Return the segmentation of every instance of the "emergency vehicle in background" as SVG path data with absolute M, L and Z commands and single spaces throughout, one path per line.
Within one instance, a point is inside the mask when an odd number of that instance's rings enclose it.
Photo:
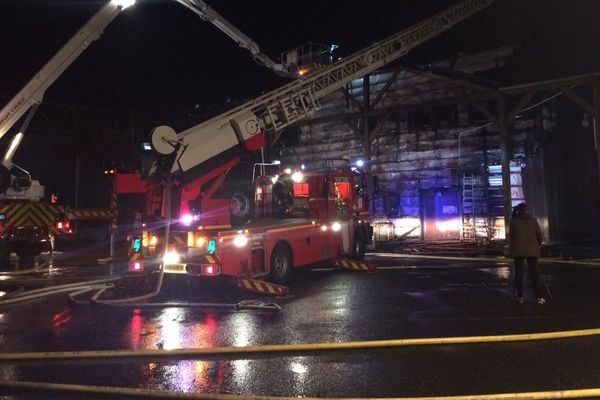
M 361 186 L 359 176 L 348 168 L 309 172 L 298 168 L 275 175 L 263 175 L 254 180 L 254 169 L 268 163 L 254 157 L 264 154 L 265 134 L 274 142 L 282 135 L 282 130 L 316 112 L 321 98 L 401 57 L 410 50 L 492 3 L 492 0 L 465 0 L 416 25 L 322 69 L 318 70 L 203 123 L 178 133 L 168 126 L 157 127 L 150 134 L 151 157 L 141 173 L 115 175 L 114 190 L 119 195 L 139 196 L 143 227 L 130 238 L 130 271 L 142 271 L 147 263 L 159 262 L 165 273 L 255 278 L 268 275 L 277 282 L 287 282 L 294 268 L 346 256 L 362 259 L 366 244 L 371 242 L 372 230 L 368 222 L 368 195 Z
M 2 252 L 5 257 L 9 251 L 21 256 L 33 256 L 52 249 L 54 236 L 73 234 L 70 219 L 86 219 L 87 211 L 77 212 L 51 202 L 44 202 L 45 188 L 36 180 L 32 180 L 29 172 L 13 163 L 13 158 L 36 111 L 46 91 L 54 82 L 93 41 L 99 38 L 106 26 L 126 7 L 133 4 L 133 0 L 112 0 L 99 10 L 41 69 L 0 111 L 0 139 L 27 113 L 26 117 L 21 127 L 13 137 L 0 163 L 0 233 Z M 96 210 L 93 218 L 114 218 L 113 212 Z
M 6 256 L 8 252 L 14 252 L 21 256 L 30 255 L 38 255 L 41 251 L 51 251 L 54 237 L 74 233 L 70 223 L 74 220 L 111 219 L 116 218 L 116 209 L 71 209 L 44 201 L 45 189 L 38 180 L 32 180 L 30 173 L 13 162 L 13 158 L 23 139 L 26 131 L 46 91 L 83 52 L 91 43 L 99 38 L 106 27 L 125 9 L 134 4 L 136 0 L 110 0 L 74 35 L 0 111 L 0 140 L 27 113 L 23 123 L 8 145 L 0 164 L 0 254 Z M 250 51 L 254 60 L 283 76 L 293 75 L 295 70 L 286 69 L 284 64 L 277 64 L 261 51 L 258 45 L 201 0 L 174 0 L 193 11 L 203 19 L 212 23 L 242 47 Z M 295 63 L 296 68 L 303 67 Z

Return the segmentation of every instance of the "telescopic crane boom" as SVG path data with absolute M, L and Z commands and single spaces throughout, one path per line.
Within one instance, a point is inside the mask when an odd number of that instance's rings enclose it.
M 10 187 L 12 178 L 9 170 L 13 166 L 12 159 L 23 137 L 25 131 L 38 105 L 42 102 L 45 92 L 78 57 L 91 43 L 99 38 L 106 26 L 110 24 L 119 13 L 130 5 L 134 4 L 135 0 L 111 0 L 96 13 L 39 71 L 4 107 L 0 112 L 0 139 L 9 131 L 28 110 L 29 113 L 21 128 L 12 140 L 1 161 L 0 172 L 0 193 L 4 193 Z
M 188 8 L 199 16 L 202 20 L 210 22 L 236 42 L 239 46 L 248 50 L 256 62 L 270 69 L 283 76 L 288 76 L 289 72 L 285 65 L 277 63 L 265 54 L 261 52 L 259 45 L 241 31 L 202 0 L 174 0 Z

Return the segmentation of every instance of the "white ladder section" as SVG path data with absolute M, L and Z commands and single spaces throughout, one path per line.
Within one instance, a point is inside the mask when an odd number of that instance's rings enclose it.
M 256 98 L 240 106 L 177 134 L 177 139 L 180 145 L 176 163 L 172 166 L 172 173 L 177 170 L 186 171 L 199 165 L 205 161 L 251 138 L 259 132 L 274 133 L 309 116 L 319 109 L 319 99 L 345 86 L 348 82 L 360 78 L 405 55 L 409 50 L 438 35 L 456 24 L 490 5 L 495 0 L 464 0 L 459 3 L 411 27 L 350 56 L 304 78 L 293 81 L 276 90 Z

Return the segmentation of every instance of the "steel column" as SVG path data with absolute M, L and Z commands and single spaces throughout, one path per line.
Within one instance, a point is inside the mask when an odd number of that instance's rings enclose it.
M 498 110 L 498 117 L 497 122 L 500 135 L 501 160 L 502 172 L 502 180 L 503 202 L 505 225 L 505 232 L 508 233 L 508 226 L 511 216 L 512 206 L 510 166 L 511 154 L 511 148 L 510 137 L 508 134 L 508 129 L 509 123 L 507 110 L 506 97 L 502 95 L 499 95 L 497 104 Z

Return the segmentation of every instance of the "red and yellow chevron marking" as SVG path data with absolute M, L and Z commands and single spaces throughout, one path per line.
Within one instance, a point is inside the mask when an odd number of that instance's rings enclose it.
M 253 292 L 262 294 L 283 296 L 289 294 L 289 288 L 285 286 L 279 285 L 257 280 L 246 278 L 238 278 L 237 283 L 239 288 Z
M 132 252 L 129 256 L 129 260 L 131 261 L 135 261 L 140 260 L 142 259 L 142 255 L 143 254 L 139 253 Z
M 366 271 L 373 272 L 376 268 L 374 264 L 345 259 L 338 259 L 340 258 L 334 260 L 334 265 L 345 269 L 362 271 Z
M 211 255 L 206 254 L 204 255 L 205 263 L 210 264 L 216 264 L 218 263 L 217 258 Z
M 116 209 L 70 209 L 66 212 L 70 220 L 99 220 L 112 219 L 116 218 L 118 213 Z
M 3 231 L 12 227 L 25 226 L 32 226 L 45 227 L 49 229 L 49 233 L 54 236 L 71 233 L 69 229 L 58 229 L 55 225 L 60 213 L 66 213 L 65 207 L 46 204 L 47 203 L 29 202 L 15 202 L 15 203 L 0 205 L 0 213 L 7 215 Z

